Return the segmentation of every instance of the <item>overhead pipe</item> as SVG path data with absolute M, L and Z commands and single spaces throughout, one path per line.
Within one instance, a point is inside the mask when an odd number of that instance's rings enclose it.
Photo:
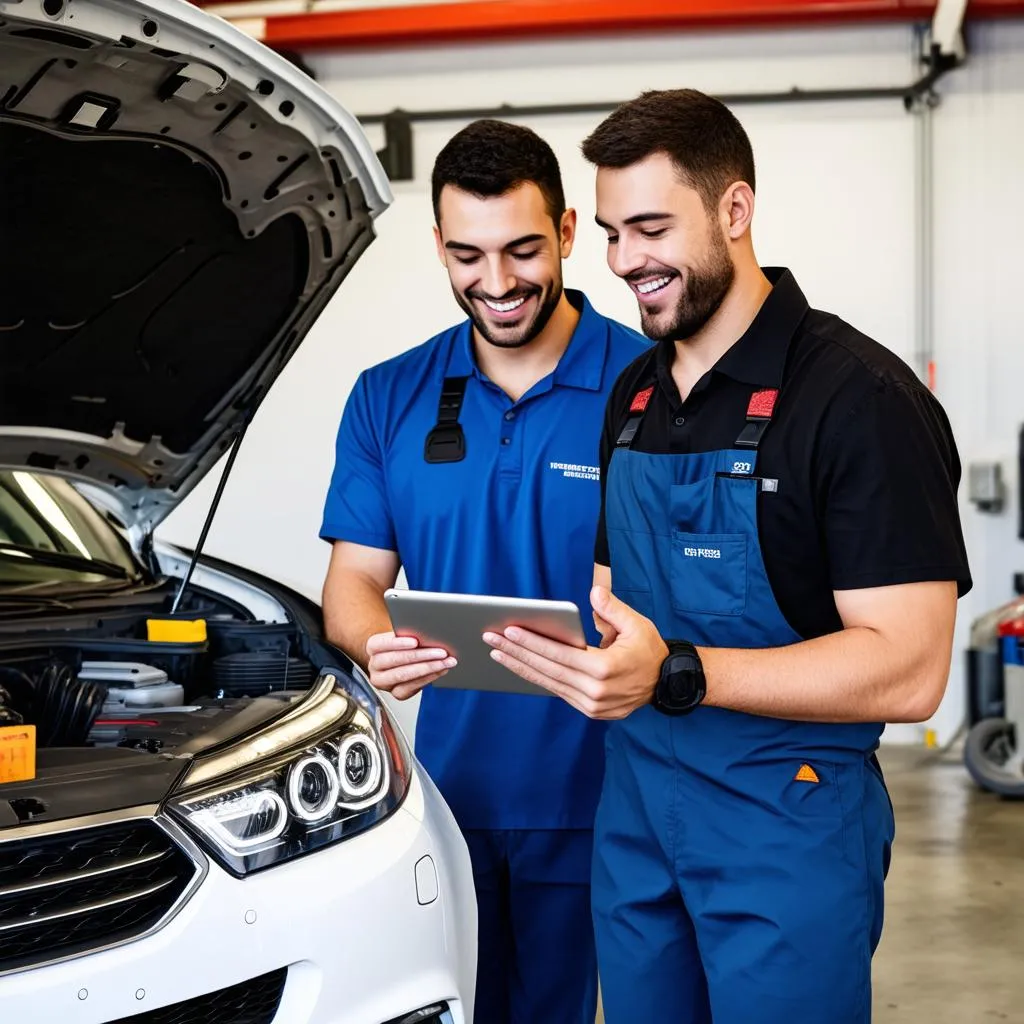
M 633 32 L 810 26 L 876 22 L 910 22 L 930 20 L 936 11 L 936 0 L 663 0 L 651 5 L 630 4 L 617 0 L 468 0 L 451 3 L 418 3 L 357 9 L 326 9 L 332 0 L 311 0 L 305 13 L 285 13 L 280 5 L 263 7 L 260 2 L 225 4 L 196 0 L 213 13 L 221 12 L 271 47 L 303 50 L 328 48 L 347 49 L 492 40 L 619 34 Z M 1024 16 L 1024 0 L 973 0 L 967 5 L 966 20 Z

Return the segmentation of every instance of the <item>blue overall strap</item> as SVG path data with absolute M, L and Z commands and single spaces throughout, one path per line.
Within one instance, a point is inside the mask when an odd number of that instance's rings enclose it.
M 449 463 L 461 461 L 465 457 L 466 447 L 464 433 L 458 421 L 465 393 L 468 376 L 445 377 L 439 401 L 436 426 L 429 432 L 425 442 L 424 458 L 427 463 Z

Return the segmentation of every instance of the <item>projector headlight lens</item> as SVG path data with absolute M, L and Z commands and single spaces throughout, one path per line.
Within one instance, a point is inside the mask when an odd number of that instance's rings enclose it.
M 329 816 L 336 808 L 341 790 L 341 784 L 336 767 L 322 753 L 318 752 L 302 758 L 289 769 L 287 786 L 288 806 L 293 816 L 308 824 L 314 824 Z
M 239 877 L 358 834 L 390 814 L 404 798 L 410 780 L 411 757 L 382 705 L 374 717 L 371 709 L 349 705 L 346 721 L 310 745 L 268 758 L 259 754 L 266 745 L 254 740 L 251 764 L 220 781 L 203 777 L 203 785 L 183 788 L 169 803 L 169 812 L 187 826 L 213 856 Z

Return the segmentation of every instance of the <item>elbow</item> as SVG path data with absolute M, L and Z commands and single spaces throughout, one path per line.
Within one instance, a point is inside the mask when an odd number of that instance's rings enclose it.
M 905 684 L 897 689 L 897 699 L 893 712 L 886 720 L 892 723 L 920 724 L 930 720 L 937 712 L 945 695 L 949 674 L 949 661 L 939 665 L 932 661 L 915 672 L 911 673 Z

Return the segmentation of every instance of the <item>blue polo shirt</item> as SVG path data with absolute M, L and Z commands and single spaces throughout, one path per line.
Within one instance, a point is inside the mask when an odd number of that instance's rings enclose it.
M 411 589 L 572 600 L 578 605 L 591 643 L 599 643 L 589 604 L 599 500 L 599 444 L 607 396 L 620 371 L 650 346 L 645 337 L 597 313 L 582 293 L 566 289 L 567 296 L 582 315 L 557 368 L 515 403 L 481 373 L 474 358 L 469 319 L 411 350 L 361 373 L 346 406 L 337 436 L 335 465 L 319 536 L 397 551 Z M 591 721 L 558 698 L 448 690 L 427 686 L 422 694 L 416 733 L 416 753 L 465 829 L 591 828 L 602 781 L 604 725 Z M 424 441 L 436 422 L 443 378 L 468 376 L 460 420 L 466 439 L 466 457 L 458 463 L 430 464 L 424 460 Z

